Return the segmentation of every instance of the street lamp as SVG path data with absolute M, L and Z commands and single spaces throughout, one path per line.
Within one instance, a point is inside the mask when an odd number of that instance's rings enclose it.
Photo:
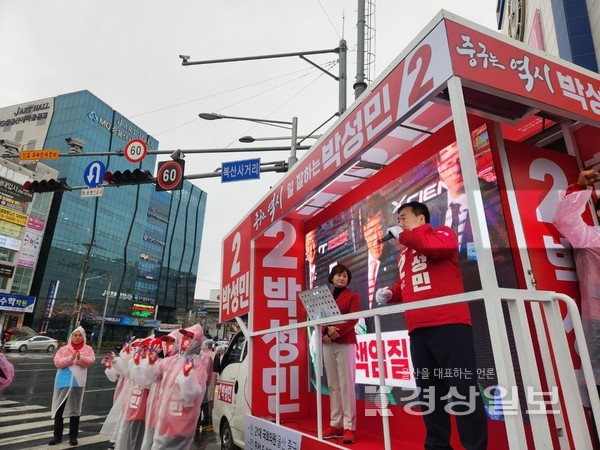
M 82 291 L 81 298 L 78 304 L 78 307 L 76 321 L 75 325 L 76 327 L 80 325 L 80 321 L 82 302 L 85 298 L 85 292 L 87 281 L 95 279 L 100 278 L 105 275 L 100 275 L 98 276 L 85 278 L 83 285 Z
M 289 139 L 289 136 L 266 137 L 258 137 L 248 136 L 244 136 L 240 138 L 239 137 L 239 141 L 243 143 L 252 143 L 258 141 L 267 141 L 280 140 Z M 297 136 L 297 139 L 305 140 L 306 139 L 316 139 L 320 138 L 320 135 L 308 135 L 304 136 Z
M 211 120 L 226 119 L 241 120 L 283 128 L 291 130 L 291 149 L 290 156 L 288 160 L 288 168 L 291 168 L 298 160 L 296 155 L 298 135 L 297 137 L 298 120 L 297 117 L 293 117 L 291 122 L 266 119 L 222 115 L 215 113 L 200 113 L 199 117 L 205 120 Z

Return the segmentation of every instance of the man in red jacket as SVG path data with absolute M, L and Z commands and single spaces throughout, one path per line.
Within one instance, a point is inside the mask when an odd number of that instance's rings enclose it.
M 467 450 L 485 450 L 487 446 L 487 418 L 477 385 L 477 376 L 470 313 L 467 303 L 455 304 L 415 310 L 405 312 L 405 318 L 410 337 L 411 354 L 421 404 L 426 406 L 422 411 L 427 433 L 425 443 L 425 449 L 451 449 L 450 442 L 451 427 L 450 413 L 455 414 L 461 442 Z M 379 289 L 376 294 L 376 301 L 381 304 L 391 302 L 412 302 L 456 294 L 464 292 L 458 260 L 457 236 L 450 227 L 443 226 L 433 229 L 429 223 L 429 211 L 425 204 L 410 201 L 398 209 L 398 223 L 402 231 L 396 236 L 404 247 L 399 258 L 399 280 L 390 288 Z

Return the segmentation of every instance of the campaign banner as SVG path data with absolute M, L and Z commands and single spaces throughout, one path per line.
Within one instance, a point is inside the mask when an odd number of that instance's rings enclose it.
M 251 331 L 266 330 L 307 320 L 306 314 L 297 295 L 302 289 L 304 273 L 304 243 L 302 222 L 282 219 L 266 230 L 263 236 L 256 238 L 253 257 L 254 277 L 254 292 L 249 327 Z M 276 411 L 276 387 L 278 384 L 280 393 L 279 410 L 285 417 L 302 416 L 308 412 L 308 403 L 300 397 L 308 391 L 308 371 L 306 330 L 302 328 L 276 334 L 267 334 L 251 340 L 252 358 L 252 411 L 255 416 L 275 415 Z M 276 362 L 279 357 L 279 373 L 276 368 Z
M 219 321 L 223 323 L 235 317 L 248 313 L 250 307 L 251 289 L 251 274 L 250 270 L 251 254 L 251 222 L 253 218 L 248 216 L 223 240 L 221 297 L 220 308 L 220 316 Z
M 410 355 L 410 339 L 407 330 L 382 333 L 382 342 L 384 366 L 383 372 L 387 385 L 409 389 L 416 389 L 416 384 L 413 372 L 414 372 Z M 379 385 L 379 375 L 381 371 L 379 365 L 377 343 L 375 334 L 358 334 L 357 338 L 356 355 L 356 384 Z
M 368 94 L 366 98 L 344 117 L 341 122 L 288 172 L 286 176 L 257 207 L 252 210 L 251 215 L 254 219 L 252 229 L 253 235 L 258 235 L 293 207 L 306 200 L 311 193 L 322 188 L 338 173 L 355 160 L 367 148 L 373 145 L 384 136 L 391 127 L 410 113 L 414 107 L 438 90 L 452 75 L 444 22 L 437 26 Z
M 552 223 L 557 207 L 560 192 L 566 190 L 568 185 L 576 181 L 579 171 L 575 157 L 554 151 L 546 150 L 516 142 L 506 142 L 506 151 L 511 170 L 515 193 L 529 256 L 537 289 L 560 292 L 580 301 L 580 294 L 571 247 L 567 240 L 558 232 Z M 577 356 L 573 331 L 569 331 L 568 337 L 572 352 L 571 352 L 576 369 L 581 366 Z M 592 224 L 590 211 L 586 211 L 583 217 L 588 223 Z M 563 317 L 567 316 L 566 307 L 561 304 Z
M 450 21 L 445 21 L 448 34 L 447 38 L 450 49 L 453 73 L 467 80 L 473 81 L 550 106 L 556 105 L 577 115 L 588 122 L 597 123 L 600 118 L 600 80 L 597 75 L 585 74 L 578 70 L 548 59 L 533 52 Z
M 250 449 L 273 450 L 301 450 L 302 433 L 284 426 L 280 426 L 268 421 L 260 419 L 251 414 L 245 416 L 246 430 L 244 436 L 245 448 Z

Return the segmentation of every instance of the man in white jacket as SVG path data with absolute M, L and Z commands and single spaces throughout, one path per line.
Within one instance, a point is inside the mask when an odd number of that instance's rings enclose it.
M 582 215 L 591 196 L 593 184 L 600 181 L 600 173 L 595 170 L 585 170 L 580 173 L 577 182 L 569 187 L 564 193 L 561 192 L 557 209 L 553 222 L 559 232 L 568 239 L 574 251 L 575 262 L 581 295 L 581 314 L 584 332 L 589 350 L 596 383 L 600 393 L 600 230 L 600 226 L 590 225 L 583 220 Z M 600 199 L 595 203 L 595 214 L 600 220 Z

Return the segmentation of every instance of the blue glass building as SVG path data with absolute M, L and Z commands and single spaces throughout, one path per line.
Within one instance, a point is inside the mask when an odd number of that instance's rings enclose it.
M 101 316 L 106 301 L 105 341 L 118 341 L 131 334 L 144 335 L 155 324 L 154 317 L 166 323 L 176 323 L 193 304 L 207 194 L 186 180 L 182 191 L 156 192 L 154 184 L 146 184 L 105 188 L 101 197 L 82 197 L 82 190 L 40 194 L 36 196 L 53 196 L 44 239 L 29 294 L 39 297 L 33 316 L 29 321 L 34 329 L 38 329 L 47 316 L 49 298 L 54 297 L 54 307 L 76 302 L 78 290 L 83 304 L 94 304 Z M 46 121 L 46 132 L 32 140 L 27 131 L 20 134 L 17 129 L 9 130 L 14 139 L 23 144 L 23 148 L 61 149 L 60 159 L 44 161 L 48 165 L 58 170 L 60 178 L 66 179 L 69 186 L 83 186 L 86 167 L 93 161 L 102 161 L 109 171 L 141 168 L 154 173 L 156 155 L 147 155 L 140 163 L 134 164 L 118 154 L 131 139 L 140 139 L 146 142 L 149 151 L 159 149 L 157 140 L 87 90 L 55 97 Z M 68 137 L 86 142 L 80 155 L 98 152 L 115 153 L 107 156 L 69 156 Z M 92 333 L 98 329 L 98 317 L 83 317 L 83 326 Z M 148 313 L 156 304 L 158 309 L 157 313 Z M 56 324 L 57 331 L 65 325 Z

